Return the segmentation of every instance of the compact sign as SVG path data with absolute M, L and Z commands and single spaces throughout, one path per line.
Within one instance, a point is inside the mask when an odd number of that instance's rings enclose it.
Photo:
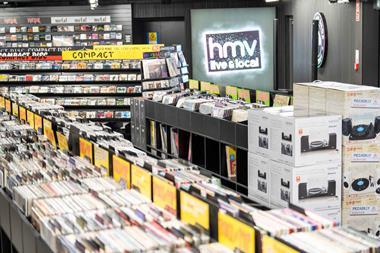
M 259 30 L 252 30 L 250 31 L 243 31 L 227 33 L 220 33 L 206 34 L 205 36 L 207 51 L 208 72 L 229 71 L 234 70 L 257 69 L 262 68 L 261 55 L 260 34 Z

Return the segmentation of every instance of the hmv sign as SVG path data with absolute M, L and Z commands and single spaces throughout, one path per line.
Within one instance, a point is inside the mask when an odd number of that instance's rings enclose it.
M 207 48 L 207 59 L 209 72 L 240 70 L 253 69 L 261 69 L 262 66 L 260 38 L 260 30 L 254 30 L 252 31 L 247 31 L 227 33 L 207 34 L 205 36 Z

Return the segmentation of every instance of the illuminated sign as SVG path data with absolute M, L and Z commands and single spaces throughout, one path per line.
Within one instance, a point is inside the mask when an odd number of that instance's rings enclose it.
M 246 31 L 226 33 L 205 34 L 206 41 L 208 69 L 210 72 L 249 69 L 260 69 L 262 65 L 261 62 L 260 34 L 259 30 L 254 30 L 250 31 Z

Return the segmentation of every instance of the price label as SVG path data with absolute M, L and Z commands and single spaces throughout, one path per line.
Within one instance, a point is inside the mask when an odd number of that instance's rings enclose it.
M 124 188 L 129 189 L 131 188 L 131 167 L 130 163 L 122 158 L 117 156 L 118 155 L 113 155 L 113 177 L 118 183 L 124 187 Z
M 131 178 L 131 182 L 132 188 L 139 190 L 139 192 L 151 200 L 152 198 L 152 177 L 150 172 L 138 166 L 133 164 L 132 166 L 132 170 L 131 174 L 132 174 Z
M 11 113 L 12 108 L 11 105 L 11 101 L 9 99 L 5 99 L 5 108 L 6 112 Z
M 189 88 L 193 90 L 199 90 L 199 81 L 195 80 L 189 79 Z
M 177 213 L 177 190 L 175 186 L 170 182 L 162 178 L 155 176 L 154 175 L 153 180 L 153 202 L 160 207 L 168 211 L 174 215 L 178 214 Z
M 287 96 L 276 94 L 274 98 L 273 105 L 273 107 L 277 107 L 288 106 L 290 102 L 290 98 L 291 97 Z
M 24 107 L 20 106 L 19 109 L 19 114 L 20 120 L 24 121 L 25 123 L 27 120 L 26 109 Z
M 223 212 L 219 211 L 218 214 L 218 240 L 219 242 L 232 250 L 238 249 L 239 251 L 249 253 L 255 253 L 255 231 L 253 227 L 246 224 Z
M 5 108 L 5 101 L 4 97 L 0 96 L 0 108 Z
M 226 86 L 226 96 L 227 96 L 235 100 L 239 99 L 238 98 L 238 88 L 233 86 Z
M 204 228 L 204 229 L 209 230 L 210 225 L 209 214 L 210 210 L 209 209 L 209 204 L 197 198 L 186 192 L 182 191 L 180 193 L 180 216 L 182 221 L 189 224 L 194 225 L 198 224 Z
M 39 134 L 43 134 L 42 133 L 43 126 L 42 117 L 36 114 L 34 114 L 34 128 Z
M 56 131 L 58 142 L 58 146 L 60 150 L 67 152 L 69 151 L 68 141 L 66 137 L 63 133 L 57 132 Z
M 265 91 L 256 90 L 256 102 L 263 105 L 268 106 L 270 106 L 270 93 Z
M 300 252 L 287 245 L 267 235 L 264 235 L 262 241 L 262 252 L 265 253 L 274 253 L 272 252 L 279 253 L 298 253 Z
M 109 154 L 108 150 L 102 148 L 96 145 L 94 145 L 94 156 L 95 166 L 101 170 L 102 174 L 103 175 L 110 176 L 111 172 L 110 174 L 109 158 Z
M 79 138 L 80 152 L 80 157 L 88 159 L 93 165 L 93 144 L 89 141 L 81 137 Z
M 12 102 L 12 113 L 13 115 L 18 117 L 19 113 L 19 107 L 17 103 L 16 102 Z
M 43 126 L 44 134 L 52 145 L 56 148 L 57 144 L 56 143 L 55 135 L 52 127 L 52 123 L 51 121 L 44 118 L 43 119 Z
M 248 103 L 252 103 L 251 102 L 250 90 L 246 89 L 238 89 L 238 98 Z
M 28 110 L 27 111 L 27 122 L 34 130 L 35 128 L 33 127 L 35 127 L 34 123 L 35 121 L 34 117 L 34 113 Z

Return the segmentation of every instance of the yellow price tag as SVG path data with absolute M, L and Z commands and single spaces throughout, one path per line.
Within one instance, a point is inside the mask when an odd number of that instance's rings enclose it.
M 110 176 L 109 158 L 109 154 L 108 150 L 102 148 L 96 145 L 94 145 L 94 156 L 95 166 L 101 170 L 103 175 L 104 173 L 106 176 Z
M 80 157 L 88 159 L 93 165 L 93 144 L 89 141 L 81 137 L 79 139 L 79 145 Z
M 122 158 L 115 155 L 113 155 L 113 177 L 118 183 L 124 187 L 124 188 L 129 189 L 131 188 L 131 167 L 130 163 Z
M 201 91 L 207 91 L 208 92 L 210 88 L 210 83 L 208 82 L 201 81 L 200 83 Z
M 34 128 L 38 133 L 42 134 L 43 125 L 42 118 L 42 117 L 36 114 L 34 116 Z
M 279 253 L 298 253 L 300 252 L 287 245 L 267 235 L 264 235 L 262 241 L 262 253 L 274 253 L 272 252 Z
M 170 182 L 162 178 L 160 178 L 154 175 L 153 180 L 153 202 L 158 206 L 168 211 L 174 215 L 178 214 L 177 213 L 177 190 L 175 186 Z
M 226 96 L 227 96 L 235 100 L 237 100 L 238 96 L 238 88 L 233 86 L 226 86 Z
M 5 99 L 5 106 L 6 112 L 11 113 L 12 109 L 11 105 L 11 101 L 9 99 Z
M 195 197 L 184 191 L 180 191 L 180 213 L 181 221 L 189 224 L 194 225 L 198 224 L 204 228 L 204 229 L 209 230 L 210 225 L 209 214 L 209 204 Z
M 195 90 L 199 90 L 199 81 L 195 80 L 189 79 L 189 89 Z
M 251 102 L 250 90 L 246 89 L 238 89 L 238 98 L 248 103 L 252 103 Z
M 60 150 L 65 152 L 69 151 L 68 141 L 66 137 L 63 133 L 57 132 L 56 131 L 58 142 L 58 146 Z
M 223 212 L 219 211 L 218 214 L 218 240 L 219 242 L 232 250 L 238 249 L 242 252 L 251 253 L 255 253 L 255 231 L 253 227 L 246 224 Z
M 52 123 L 51 121 L 44 118 L 43 119 L 43 126 L 44 134 L 52 145 L 56 148 L 57 144 L 56 143 L 55 135 L 52 127 Z
M 26 110 L 24 107 L 20 106 L 19 109 L 19 114 L 20 120 L 24 121 L 25 123 L 27 119 Z
M 5 108 L 5 100 L 3 96 L 0 96 L 0 108 Z
M 150 172 L 136 165 L 132 165 L 131 174 L 132 174 L 131 178 L 131 182 L 132 188 L 136 188 L 138 191 L 149 199 L 152 200 L 152 176 Z
M 35 120 L 34 117 L 34 113 L 28 110 L 27 111 L 27 123 L 34 129 L 35 129 L 35 125 L 34 124 Z
M 265 91 L 256 90 L 256 103 L 258 103 L 266 106 L 270 106 L 270 93 Z

